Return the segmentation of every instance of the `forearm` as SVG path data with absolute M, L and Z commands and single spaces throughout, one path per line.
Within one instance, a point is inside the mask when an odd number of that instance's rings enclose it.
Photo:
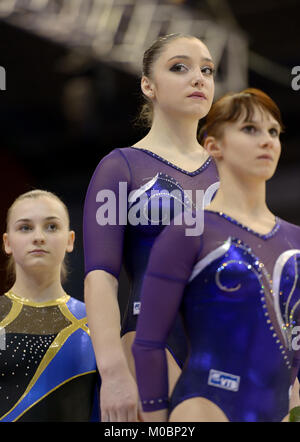
M 89 273 L 86 278 L 85 283 L 85 299 L 89 326 L 97 363 L 101 378 L 100 404 L 101 412 L 101 420 L 105 422 L 125 422 L 137 420 L 138 400 L 138 394 L 136 384 L 130 372 L 122 346 L 120 335 L 120 315 L 117 298 L 118 283 L 116 279 L 106 272 L 98 270 Z
M 291 392 L 290 403 L 290 410 L 295 407 L 296 407 L 300 406 L 299 388 L 299 383 L 298 378 L 296 378 Z
M 103 271 L 94 271 L 87 275 L 85 282 L 85 300 L 88 322 L 98 367 L 102 379 L 114 375 L 122 369 L 127 370 L 127 362 L 122 347 L 120 336 L 120 313 L 117 299 L 118 283 L 114 277 Z

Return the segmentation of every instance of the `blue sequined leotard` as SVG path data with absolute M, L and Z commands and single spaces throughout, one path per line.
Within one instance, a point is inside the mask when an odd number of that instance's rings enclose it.
M 300 228 L 280 219 L 269 234 L 261 235 L 249 229 L 222 213 L 205 211 L 204 234 L 195 237 L 187 236 L 185 225 L 171 225 L 164 230 L 153 247 L 142 290 L 142 304 L 133 351 L 135 356 L 137 380 L 144 410 L 151 411 L 168 407 L 170 412 L 184 400 L 194 397 L 204 397 L 218 406 L 230 421 L 280 421 L 288 414 L 290 389 L 298 372 L 299 360 L 299 340 L 300 284 L 299 280 L 300 262 Z M 181 313 L 190 346 L 189 355 L 169 402 L 168 395 L 167 369 L 164 350 L 167 334 L 179 309 Z
M 197 209 L 211 200 L 219 185 L 216 166 L 212 158 L 208 158 L 194 173 L 183 170 L 148 150 L 131 147 L 114 150 L 100 162 L 93 175 L 87 192 L 84 211 L 84 240 L 85 270 L 86 274 L 94 270 L 104 270 L 118 278 L 123 264 L 131 286 L 121 330 L 122 335 L 135 330 L 140 307 L 140 297 L 141 285 L 151 249 L 158 235 L 178 211 Z M 186 358 L 185 334 L 184 336 L 179 316 L 168 339 L 168 348 L 180 366 Z

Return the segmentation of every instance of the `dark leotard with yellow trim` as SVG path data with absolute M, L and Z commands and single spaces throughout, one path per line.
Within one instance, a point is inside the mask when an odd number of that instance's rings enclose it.
M 67 295 L 62 296 L 54 301 L 43 303 L 35 303 L 19 297 L 10 292 L 0 297 L 0 422 L 23 421 L 39 422 L 60 421 L 84 421 L 99 420 L 98 409 L 97 385 L 98 377 L 95 358 L 87 324 L 85 304 Z

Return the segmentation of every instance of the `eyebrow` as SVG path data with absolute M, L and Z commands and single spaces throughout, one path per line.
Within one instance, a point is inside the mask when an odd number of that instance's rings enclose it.
M 244 123 L 248 123 L 259 124 L 259 122 L 255 120 L 244 120 L 243 124 Z M 270 122 L 271 127 L 272 126 L 275 126 L 279 128 L 280 130 L 280 124 L 276 121 L 272 122 Z
M 170 61 L 176 58 L 190 59 L 192 58 L 186 55 L 177 55 L 172 57 L 167 61 Z M 213 60 L 207 57 L 203 57 L 202 60 L 203 61 L 205 61 L 213 63 Z
M 22 218 L 18 220 L 14 223 L 16 224 L 22 222 L 32 222 L 32 219 L 28 218 Z M 54 220 L 60 220 L 60 218 L 55 216 L 49 216 L 44 219 L 45 221 Z

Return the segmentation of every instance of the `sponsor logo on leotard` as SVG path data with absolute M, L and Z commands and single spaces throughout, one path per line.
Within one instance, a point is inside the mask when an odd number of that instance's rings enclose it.
M 140 313 L 141 306 L 141 302 L 134 302 L 133 307 L 133 315 L 139 315 Z
M 208 384 L 212 386 L 236 392 L 239 390 L 240 377 L 239 376 L 220 371 L 212 369 L 211 369 L 209 373 Z

